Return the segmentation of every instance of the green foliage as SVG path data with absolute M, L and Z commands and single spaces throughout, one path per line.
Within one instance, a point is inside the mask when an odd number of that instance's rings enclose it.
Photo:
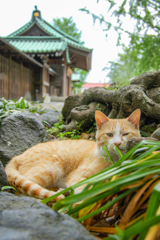
M 120 239 L 122 240 L 134 238 L 137 234 L 140 239 L 144 239 L 147 234 L 149 234 L 149 228 L 160 222 L 159 208 L 160 196 L 160 185 L 159 181 L 160 161 L 159 162 L 160 154 L 160 142 L 148 141 L 142 141 L 137 145 L 132 148 L 132 149 L 119 159 L 119 161 L 95 175 L 72 186 L 58 193 L 53 196 L 43 200 L 42 203 L 46 203 L 52 200 L 52 199 L 70 190 L 73 192 L 64 199 L 60 200 L 54 204 L 52 208 L 57 211 L 64 212 L 75 218 L 80 222 L 82 222 L 99 215 L 122 200 L 124 202 L 128 195 L 133 197 L 133 193 L 141 192 L 141 196 L 144 196 L 144 192 L 148 185 L 149 180 L 156 183 L 152 186 L 154 190 L 150 191 L 151 196 L 149 201 L 147 210 L 144 218 L 143 214 L 136 218 L 135 221 L 131 221 L 123 231 L 118 227 L 116 227 L 117 231 L 117 235 L 109 235 L 108 239 Z M 73 190 L 82 185 L 86 185 L 84 189 L 80 194 L 74 194 Z M 104 203 L 106 204 L 99 204 L 105 199 L 110 199 Z M 129 202 L 133 199 L 128 198 Z M 145 186 L 143 192 L 141 189 Z
M 1 98 L 0 101 L 0 122 L 1 122 L 3 118 L 7 117 L 16 112 L 21 112 L 28 111 L 34 113 L 38 113 L 42 112 L 40 108 L 34 107 L 31 103 L 27 101 L 22 97 L 18 100 L 6 100 L 5 98 Z
M 48 128 L 48 132 L 50 136 L 51 139 L 53 136 L 60 139 L 65 139 L 70 138 L 75 139 L 79 139 L 81 134 L 83 130 L 82 128 L 81 128 L 84 122 L 82 121 L 79 125 L 77 122 L 77 128 L 72 131 L 73 132 L 68 132 L 64 131 L 64 126 L 63 128 L 64 122 L 63 120 L 62 120 L 57 123 L 55 123 L 53 128 L 49 129 Z
M 14 187 L 10 186 L 4 186 L 2 187 L 1 187 L 0 191 L 3 192 L 1 191 L 11 190 L 11 189 L 15 191 L 17 191 Z
M 78 130 L 74 130 L 71 132 L 63 132 L 58 134 L 57 137 L 61 139 L 71 138 L 72 139 L 79 139 L 80 138 L 80 134 L 81 134 Z
M 160 194 L 160 183 L 158 183 L 154 188 L 150 198 L 147 210 L 145 219 L 143 220 L 142 218 L 138 221 L 131 224 L 127 229 L 123 231 L 117 227 L 117 235 L 111 235 L 107 238 L 105 238 L 105 240 L 120 239 L 120 240 L 131 239 L 131 237 L 136 236 L 138 233 L 139 237 L 138 240 L 143 240 L 148 235 L 149 237 L 149 229 L 153 226 L 160 223 L 160 215 L 157 215 L 157 211 L 159 213 Z M 153 238 L 146 238 L 149 239 L 155 239 Z M 117 237 L 117 238 L 114 237 L 118 236 Z
M 100 103 L 97 103 L 96 108 L 96 110 L 102 111 L 101 106 L 100 108 Z
M 133 20 L 135 28 L 132 30 L 139 36 L 146 34 L 145 35 L 152 30 L 154 30 L 154 32 L 159 33 L 160 28 L 159 21 L 160 5 L 160 1 L 158 0 L 131 0 L 133 1 L 127 0 L 116 1 L 112 0 L 106 0 L 108 8 L 108 13 L 110 13 L 110 17 L 111 21 L 107 21 L 105 17 L 101 14 L 98 16 L 93 13 L 90 12 L 86 7 L 79 10 L 84 11 L 88 14 L 91 14 L 94 22 L 97 20 L 101 23 L 105 23 L 105 27 L 106 26 L 104 30 L 106 31 L 110 30 L 111 26 L 118 34 L 120 40 L 122 32 L 129 33 L 127 34 L 131 34 L 134 33 L 129 31 L 131 30 L 126 28 L 125 20 L 129 21 L 131 19 Z M 116 23 L 111 19 L 117 19 Z M 99 2 L 98 0 L 97 3 Z
M 54 127 L 53 127 L 49 129 L 48 130 L 48 134 L 51 136 L 49 137 L 56 136 L 58 137 L 59 133 L 63 131 L 63 127 L 62 127 L 64 123 L 65 122 L 61 119 L 60 121 L 54 124 Z
M 130 51 L 129 49 L 125 49 L 126 53 L 124 54 L 118 54 L 119 58 L 117 62 L 109 62 L 107 66 L 107 67 L 104 68 L 105 71 L 105 69 L 109 70 L 109 73 L 107 75 L 109 78 L 111 83 L 116 83 L 116 86 L 121 87 L 129 84 L 131 78 L 135 76 L 134 69 L 135 69 L 134 66 L 135 65 L 133 61 L 132 63 L 132 59 L 130 59 L 130 55 L 129 51 Z
M 108 77 L 109 77 L 111 82 L 115 82 L 116 83 L 120 86 L 129 84 L 129 83 L 131 79 L 140 75 L 147 71 L 150 72 L 154 72 L 158 70 L 159 69 L 160 57 L 160 51 L 159 47 L 160 41 L 160 34 L 159 36 L 151 35 L 145 35 L 144 37 L 138 38 L 137 36 L 137 43 L 136 41 L 132 39 L 136 36 L 133 33 L 130 43 L 128 47 L 122 45 L 123 49 L 123 53 L 122 54 L 118 54 L 119 58 L 116 62 L 109 62 L 108 66 L 103 69 L 109 69 Z
M 107 76 L 110 78 L 110 82 L 112 83 L 116 83 L 117 86 L 120 87 L 124 86 L 129 84 L 131 79 L 138 76 L 143 73 L 145 72 L 145 71 L 141 64 L 142 61 L 140 55 L 137 50 L 135 47 L 135 49 L 133 48 L 123 46 L 123 49 L 124 53 L 118 54 L 118 60 L 113 62 L 113 61 L 108 63 L 108 66 L 103 69 L 109 69 L 109 72 Z
M 75 89 L 78 88 L 80 89 L 85 82 L 86 78 L 88 74 L 88 72 L 84 70 L 77 68 L 76 69 L 75 67 L 74 72 L 79 73 L 81 77 L 80 78 L 80 82 L 78 83 L 76 83 L 73 81 L 72 80 L 73 90 L 75 93 Z
M 137 74 L 141 74 L 146 71 L 156 71 L 159 69 L 160 53 L 159 45 L 160 43 L 160 35 L 145 35 L 139 38 L 134 35 L 136 34 L 132 34 L 130 44 L 128 48 L 130 48 L 130 52 L 131 54 L 130 59 L 131 57 L 132 61 L 135 61 L 135 66 L 138 70 L 134 72 Z M 135 39 L 136 37 L 136 41 Z
M 134 1 L 126 0 L 117 1 L 111 0 L 106 0 L 108 8 L 108 12 L 110 15 L 110 22 L 103 15 L 97 16 L 85 8 L 80 10 L 90 14 L 93 16 L 94 22 L 97 20 L 105 26 L 104 31 L 108 32 L 111 28 L 115 30 L 118 34 L 117 39 L 117 44 L 121 46 L 121 37 L 123 33 L 127 33 L 130 40 L 129 47 L 122 45 L 123 49 L 123 54 L 119 54 L 119 59 L 115 62 L 110 62 L 108 66 L 104 69 L 110 69 L 108 76 L 111 82 L 116 82 L 120 86 L 128 84 L 131 78 L 136 77 L 147 71 L 153 72 L 159 70 L 160 54 L 159 46 L 160 42 L 160 36 L 159 32 L 160 28 L 159 22 L 160 16 L 160 0 L 132 0 Z M 130 24 L 126 24 L 126 21 L 130 22 Z
M 53 25 L 57 28 L 71 36 L 78 40 L 80 40 L 81 39 L 82 31 L 79 31 L 79 30 L 76 25 L 77 24 L 73 22 L 73 18 L 72 17 L 68 18 L 66 18 L 62 17 L 64 18 L 59 18 L 53 19 Z

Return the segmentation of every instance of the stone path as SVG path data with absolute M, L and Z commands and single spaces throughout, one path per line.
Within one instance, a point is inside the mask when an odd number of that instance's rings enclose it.
M 59 111 L 61 111 L 64 105 L 64 102 L 49 102 L 51 103 L 47 103 L 39 104 L 46 108 L 54 108 Z
M 59 111 L 59 112 L 62 111 L 63 105 L 64 107 L 64 102 L 50 102 L 48 103 L 41 103 L 34 105 L 35 107 L 38 106 L 36 107 L 40 106 L 44 108 L 48 108 L 49 110 L 49 108 L 53 109 L 53 108 Z

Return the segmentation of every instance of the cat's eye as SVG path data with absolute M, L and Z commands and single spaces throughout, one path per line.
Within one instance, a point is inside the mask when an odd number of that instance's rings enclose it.
M 107 136 L 112 137 L 113 137 L 113 133 L 107 133 L 106 132 Z
M 123 133 L 122 136 L 126 136 L 130 133 Z

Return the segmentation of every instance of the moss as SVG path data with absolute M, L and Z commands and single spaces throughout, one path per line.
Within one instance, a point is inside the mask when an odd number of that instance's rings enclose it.
M 141 129 L 142 131 L 150 133 L 153 133 L 157 128 L 156 124 L 150 124 L 148 125 L 144 125 Z

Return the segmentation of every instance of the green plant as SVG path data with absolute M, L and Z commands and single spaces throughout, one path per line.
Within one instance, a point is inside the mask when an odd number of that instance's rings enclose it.
M 49 129 L 48 128 L 48 133 L 50 136 L 50 137 L 54 136 L 59 137 L 60 132 L 64 131 L 63 130 L 63 127 L 62 127 L 64 123 L 63 119 L 62 121 L 62 115 L 60 118 L 60 121 L 54 124 L 54 127 L 53 127 Z
M 159 22 L 160 2 L 159 0 L 121 0 L 123 1 L 106 0 L 104 5 L 108 14 L 103 15 L 101 14 L 97 15 L 97 13 L 89 10 L 91 9 L 81 8 L 80 10 L 85 12 L 93 17 L 93 22 L 99 22 L 106 33 L 106 37 L 109 35 L 110 31 L 114 31 L 117 35 L 117 45 L 122 47 L 118 50 L 122 49 L 124 53 L 119 53 L 119 58 L 115 61 L 110 61 L 106 68 L 109 72 L 106 76 L 110 78 L 110 82 L 116 82 L 120 88 L 121 87 L 129 84 L 131 78 L 134 78 L 142 74 L 147 71 L 156 72 L 159 68 L 160 49 L 159 48 L 160 36 L 159 32 L 160 28 Z M 132 27 L 128 27 L 129 25 L 125 21 L 132 21 Z M 128 36 L 129 45 L 126 40 Z M 101 1 L 97 0 L 97 5 Z
M 0 191 L 3 192 L 1 191 L 9 190 L 14 189 L 12 190 L 17 191 L 14 187 L 10 186 L 4 186 L 2 187 L 1 187 Z
M 71 194 L 64 199 L 60 200 L 54 204 L 52 208 L 57 211 L 64 212 L 75 218 L 85 226 L 88 230 L 104 235 L 108 236 L 107 240 L 112 239 L 122 239 L 120 240 L 132 239 L 138 236 L 140 240 L 141 240 L 150 233 L 149 227 L 154 225 L 160 222 L 160 213 L 159 209 L 160 197 L 160 151 L 160 142 L 150 141 L 141 141 L 138 145 L 134 146 L 130 151 L 123 156 L 119 153 L 121 157 L 120 157 L 119 161 L 95 175 L 68 188 L 59 193 L 58 193 L 51 197 L 42 201 L 44 204 L 50 201 L 54 198 L 67 191 L 71 191 Z M 75 195 L 73 190 L 82 185 L 86 185 L 84 189 L 81 193 Z M 107 225 L 101 226 L 101 222 L 106 222 Z M 107 235 L 111 233 L 115 233 L 111 235 Z M 98 223 L 100 227 L 97 227 Z
M 63 139 L 70 138 L 75 139 L 79 139 L 82 132 L 82 128 L 81 128 L 84 122 L 83 120 L 80 124 L 77 121 L 76 126 L 77 124 L 76 130 L 75 128 L 72 132 L 66 131 L 64 131 L 64 126 L 63 128 L 64 122 L 62 119 L 60 122 L 54 124 L 54 127 L 50 129 L 48 129 L 48 134 L 49 132 L 50 137 L 55 136 L 58 138 Z
M 18 100 L 7 100 L 4 98 L 0 98 L 0 122 L 1 122 L 3 118 L 7 117 L 12 114 L 16 112 L 22 112 L 26 111 L 34 113 L 42 113 L 41 107 L 34 107 L 33 104 L 27 101 L 22 97 Z
M 58 136 L 60 139 L 70 138 L 75 139 L 79 139 L 80 137 L 80 133 L 76 131 L 78 130 L 73 130 L 72 132 L 67 132 L 59 133 Z
M 101 110 L 100 103 L 97 103 L 96 110 L 102 111 Z
M 80 41 L 82 33 L 82 31 L 80 31 L 77 27 L 75 22 L 74 22 L 72 17 L 67 18 L 63 17 L 64 18 L 59 18 L 53 19 L 53 26 L 69 35 L 70 36 L 71 36 L 76 39 Z

